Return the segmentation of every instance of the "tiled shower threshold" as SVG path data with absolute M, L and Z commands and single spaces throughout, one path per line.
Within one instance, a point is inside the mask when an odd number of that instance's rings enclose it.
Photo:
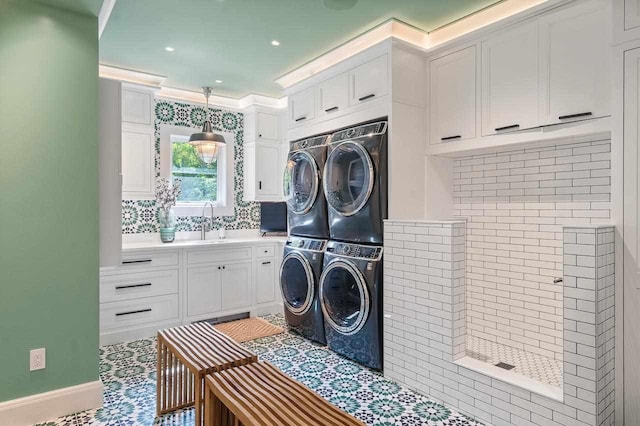
M 466 346 L 466 356 L 455 361 L 456 364 L 487 376 L 552 399 L 563 403 L 562 376 L 562 365 L 560 361 L 500 344 L 473 337 L 467 335 Z M 507 369 L 497 366 L 498 362 L 513 366 L 513 369 Z

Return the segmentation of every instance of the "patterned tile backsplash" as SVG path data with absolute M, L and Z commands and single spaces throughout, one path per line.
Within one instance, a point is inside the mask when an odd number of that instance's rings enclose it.
M 209 112 L 214 130 L 234 133 L 235 152 L 234 157 L 234 216 L 214 217 L 213 229 L 217 229 L 223 226 L 228 230 L 251 229 L 259 228 L 260 210 L 260 203 L 243 201 L 243 169 L 244 157 L 243 134 L 243 114 L 224 110 L 210 108 Z M 196 128 L 201 127 L 206 116 L 205 108 L 196 105 L 165 100 L 156 100 L 155 107 L 155 160 L 156 176 L 160 176 L 160 126 L 165 125 L 192 127 Z M 123 234 L 148 233 L 159 232 L 157 212 L 155 200 L 122 200 L 122 230 Z M 196 231 L 200 229 L 201 218 L 197 216 L 177 216 L 177 231 Z

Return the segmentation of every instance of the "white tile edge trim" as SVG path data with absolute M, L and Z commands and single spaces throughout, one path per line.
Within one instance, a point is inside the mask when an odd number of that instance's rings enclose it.
M 103 403 L 103 383 L 98 380 L 77 385 L 7 401 L 0 403 L 0 424 L 7 426 L 14 426 L 31 425 L 69 414 L 101 407 Z
M 466 218 L 455 218 L 448 220 L 438 220 L 416 219 L 384 219 L 383 222 L 396 223 L 410 223 L 420 225 L 426 225 L 439 224 L 448 225 L 461 223 L 462 224 L 466 224 L 467 221 Z
M 534 393 L 562 403 L 564 402 L 563 388 L 543 383 L 518 373 L 500 368 L 486 362 L 469 357 L 463 357 L 453 362 L 454 364 L 482 374 L 491 378 L 499 380 L 511 385 L 516 386 Z

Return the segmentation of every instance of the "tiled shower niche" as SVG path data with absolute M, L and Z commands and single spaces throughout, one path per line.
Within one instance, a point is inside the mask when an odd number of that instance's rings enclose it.
M 561 312 L 562 323 L 560 345 L 564 367 L 555 384 L 543 382 L 529 370 L 535 367 L 522 365 L 542 356 L 525 350 L 523 354 L 510 354 L 485 348 L 479 351 L 492 354 L 488 359 L 473 355 L 475 343 L 470 337 L 467 316 L 469 307 L 466 302 L 468 225 L 465 220 L 439 221 L 390 221 L 385 221 L 384 342 L 385 354 L 384 375 L 418 390 L 484 422 L 495 425 L 612 425 L 614 421 L 614 232 L 613 226 L 583 225 L 562 227 L 561 244 L 563 252 L 561 269 L 563 301 Z M 501 362 L 517 364 L 508 370 L 493 365 Z

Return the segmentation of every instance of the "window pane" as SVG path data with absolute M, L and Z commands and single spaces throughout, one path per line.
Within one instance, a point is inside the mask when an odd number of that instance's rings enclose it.
M 216 201 L 217 197 L 217 159 L 211 164 L 203 163 L 198 156 L 196 148 L 189 144 L 181 141 L 172 143 L 172 180 L 180 179 L 182 184 L 182 193 L 178 200 L 184 202 Z

